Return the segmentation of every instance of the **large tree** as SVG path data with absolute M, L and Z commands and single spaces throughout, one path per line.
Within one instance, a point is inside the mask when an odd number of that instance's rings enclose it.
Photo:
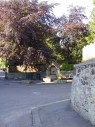
M 84 37 L 87 36 L 87 26 L 83 21 L 86 17 L 83 12 L 84 12 L 84 8 L 77 6 L 73 7 L 75 6 L 70 6 L 69 9 L 69 14 L 70 15 L 61 17 L 61 21 L 59 25 L 59 29 L 57 30 L 61 31 L 59 33 L 61 39 L 60 44 L 61 46 L 60 53 L 63 57 L 67 63 L 79 63 L 81 61 L 82 55 L 82 48 L 85 43 L 85 41 Z
M 46 2 L 39 3 L 38 0 L 31 0 L 33 1 L 27 0 L 11 0 L 4 2 L 5 1 L 0 1 L 0 48 L 1 52 L 0 53 L 1 57 L 6 58 L 7 58 L 9 64 L 24 64 L 28 65 L 29 64 L 33 64 L 43 62 L 45 62 L 52 58 L 52 51 L 48 47 L 45 42 L 46 38 L 50 37 L 51 35 L 55 34 L 54 30 L 53 30 L 52 26 L 55 20 L 55 18 L 52 12 L 52 8 L 54 7 L 54 3 L 53 5 L 46 4 L 48 3 Z

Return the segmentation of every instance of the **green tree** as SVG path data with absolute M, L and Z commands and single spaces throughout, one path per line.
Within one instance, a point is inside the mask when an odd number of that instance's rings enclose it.
M 63 28 L 62 33 L 63 42 L 61 43 L 63 47 L 63 51 L 62 52 L 64 56 L 66 61 L 68 62 L 66 63 L 77 63 L 81 62 L 82 54 L 82 48 L 85 42 L 85 39 L 84 38 L 87 34 L 87 26 L 83 21 L 86 17 L 83 12 L 84 10 L 84 8 L 78 6 L 72 7 L 74 6 L 70 6 L 69 11 L 69 15 L 66 19 L 65 17 L 65 20 L 63 24 Z
M 57 44 L 56 51 L 57 52 L 62 56 L 62 60 L 64 57 L 65 62 L 70 64 L 70 63 L 72 64 L 73 62 L 73 64 L 81 62 L 82 56 L 82 49 L 85 44 L 86 44 L 86 40 L 85 38 L 87 35 L 88 29 L 87 31 L 87 26 L 83 21 L 86 17 L 83 12 L 84 10 L 84 8 L 77 6 L 73 7 L 75 6 L 70 6 L 69 9 L 69 15 L 67 16 L 63 16 L 60 18 L 59 19 L 58 28 L 58 32 L 60 36 L 60 43 L 55 42 L 55 47 Z
M 91 14 L 91 19 L 89 23 L 88 28 L 89 32 L 88 33 L 88 37 L 86 39 L 88 44 L 91 43 L 95 42 L 95 0 L 93 0 L 93 3 L 94 7 Z

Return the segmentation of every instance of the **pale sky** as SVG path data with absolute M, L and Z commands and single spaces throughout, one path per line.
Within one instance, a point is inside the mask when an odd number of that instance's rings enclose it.
M 86 13 L 85 13 L 88 18 L 89 18 L 90 14 L 91 10 L 92 12 L 93 7 L 92 0 L 45 0 L 48 1 L 50 3 L 60 3 L 60 5 L 55 7 L 54 12 L 57 17 L 61 16 L 62 14 L 67 13 L 67 9 L 69 8 L 66 8 L 70 5 L 75 5 L 82 6 L 86 8 L 86 12 L 85 10 Z M 42 1 L 44 0 L 40 0 L 38 1 Z

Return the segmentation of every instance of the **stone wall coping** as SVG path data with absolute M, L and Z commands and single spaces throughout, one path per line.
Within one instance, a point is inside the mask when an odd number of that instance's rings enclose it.
M 74 67 L 77 67 L 90 64 L 95 64 L 95 59 L 91 60 L 78 64 L 75 64 Z

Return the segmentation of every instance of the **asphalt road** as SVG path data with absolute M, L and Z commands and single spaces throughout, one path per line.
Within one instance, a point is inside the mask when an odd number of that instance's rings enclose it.
M 72 109 L 71 104 L 69 98 L 70 100 L 71 83 L 55 84 L 45 84 L 37 82 L 35 84 L 35 82 L 30 84 L 23 82 L 12 81 L 6 80 L 0 80 L 0 127 L 64 127 L 92 127 L 92 125 L 87 121 L 86 121 L 81 117 Z
M 24 110 L 32 107 L 36 107 L 36 106 L 45 104 L 66 99 L 69 99 L 70 97 L 71 83 L 57 84 L 42 84 L 38 82 L 36 83 L 27 84 L 27 83 L 13 81 L 5 80 L 0 80 L 0 117 L 3 118 L 7 116 L 13 112 L 23 111 Z

